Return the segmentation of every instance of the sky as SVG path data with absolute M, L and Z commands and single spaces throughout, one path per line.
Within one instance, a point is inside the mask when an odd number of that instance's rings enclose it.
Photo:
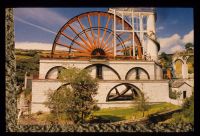
M 15 35 L 15 47 L 23 49 L 47 49 L 51 50 L 54 39 L 57 33 L 62 26 L 69 20 L 73 17 L 82 13 L 92 11 L 103 11 L 107 12 L 108 8 L 15 8 L 14 11 Z M 160 43 L 161 49 L 159 53 L 163 52 L 169 53 L 173 53 L 184 49 L 184 45 L 189 42 L 193 43 L 193 34 L 194 30 L 193 25 L 193 8 L 156 8 L 157 15 L 156 26 L 156 34 Z

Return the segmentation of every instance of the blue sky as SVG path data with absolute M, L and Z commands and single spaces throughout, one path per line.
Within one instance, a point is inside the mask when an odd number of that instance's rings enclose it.
M 27 48 L 31 49 L 35 48 L 39 49 L 40 48 L 46 47 L 50 49 L 56 34 L 63 25 L 71 18 L 82 13 L 90 11 L 107 11 L 108 8 L 15 8 L 14 10 L 15 28 L 15 32 L 16 48 Z M 164 51 L 168 53 L 176 52 L 174 51 L 184 49 L 184 44 L 188 42 L 193 42 L 193 8 L 156 8 L 157 12 L 157 19 L 156 26 L 157 36 L 160 42 L 161 46 L 161 50 L 160 52 Z

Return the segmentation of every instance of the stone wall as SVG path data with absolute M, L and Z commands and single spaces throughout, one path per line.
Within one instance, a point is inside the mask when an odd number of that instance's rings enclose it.
M 159 67 L 157 67 L 155 63 L 152 61 L 109 61 L 105 62 L 99 62 L 101 64 L 104 64 L 111 67 L 112 68 L 119 74 L 122 80 L 124 80 L 127 73 L 131 68 L 138 67 L 142 68 L 149 73 L 150 79 L 150 80 L 154 80 L 158 79 L 158 80 L 162 79 L 161 76 L 162 76 L 160 72 L 161 71 Z M 84 61 L 63 60 L 61 60 L 42 59 L 40 62 L 39 79 L 45 79 L 45 77 L 48 71 L 52 68 L 57 66 L 70 67 L 68 66 L 73 67 L 73 66 L 78 68 L 83 69 L 90 65 L 97 63 L 99 63 L 98 62 Z M 107 80 L 114 80 L 115 78 L 114 76 L 113 78 L 113 74 L 111 71 L 105 70 L 105 66 L 104 68 L 105 72 L 103 73 Z M 52 77 L 56 77 L 55 73 L 51 75 L 55 75 Z M 95 71 L 93 71 L 93 74 L 95 74 Z
M 6 97 L 6 119 L 6 131 L 12 132 L 17 131 L 17 126 L 16 128 L 17 122 L 17 98 L 16 94 L 17 94 L 15 78 L 16 67 L 15 54 L 14 45 L 15 47 L 14 36 L 14 24 L 13 9 L 11 8 L 6 8 L 5 13 L 6 11 L 5 18 L 5 42 L 6 42 L 5 46 L 6 50 L 5 56 L 5 69 L 6 87 L 5 95 Z
M 156 81 L 150 81 L 144 80 L 142 81 L 133 81 L 135 82 L 127 81 L 100 81 L 99 84 L 98 94 L 95 97 L 96 100 L 98 100 L 98 104 L 101 108 L 116 107 L 125 107 L 130 106 L 134 103 L 131 101 L 117 101 L 107 102 L 106 99 L 109 92 L 113 87 L 124 82 L 132 84 L 138 88 L 145 94 L 145 96 L 149 98 L 148 101 L 151 102 L 169 102 L 169 94 L 168 81 L 163 80 L 155 82 Z M 33 80 L 32 85 L 33 85 L 32 92 L 32 107 L 31 112 L 34 113 L 38 111 L 48 111 L 48 110 L 42 103 L 46 101 L 46 94 L 49 89 L 54 90 L 58 89 L 62 84 L 56 80 Z

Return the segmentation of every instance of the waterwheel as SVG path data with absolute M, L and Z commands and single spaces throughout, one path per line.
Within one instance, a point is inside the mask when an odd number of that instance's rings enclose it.
M 129 32 L 116 32 L 116 36 L 114 36 L 114 15 L 110 13 L 104 12 L 95 11 L 93 12 L 89 12 L 78 15 L 71 19 L 60 29 L 55 38 L 52 49 L 51 56 L 52 58 L 56 57 L 73 58 L 90 58 L 94 57 L 103 58 L 111 58 L 117 56 L 131 57 L 133 54 L 133 33 Z M 116 15 L 116 28 L 122 26 L 122 21 L 124 21 L 124 29 L 128 30 L 132 30 L 132 26 L 121 18 Z M 137 48 L 141 47 L 140 41 L 136 33 L 134 35 L 134 40 Z M 114 44 L 114 38 L 116 38 L 116 44 Z M 114 49 L 114 45 L 116 48 Z

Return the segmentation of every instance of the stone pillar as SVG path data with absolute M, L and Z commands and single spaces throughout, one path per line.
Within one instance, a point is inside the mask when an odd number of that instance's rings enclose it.
M 149 15 L 147 21 L 147 33 L 152 39 L 156 39 L 156 36 L 152 34 L 156 34 L 155 21 L 155 14 L 153 13 Z M 152 40 L 148 38 L 147 43 L 147 54 L 151 56 L 151 60 L 152 59 L 155 61 L 159 60 L 158 59 L 158 51 L 157 46 Z
M 186 60 L 183 60 L 184 64 L 182 64 L 182 75 L 183 79 L 187 79 L 188 77 L 188 69 L 187 65 Z
M 5 69 L 6 77 L 6 131 L 12 132 L 16 132 L 17 130 L 17 106 L 16 87 L 15 78 L 16 66 L 15 53 L 14 48 L 15 44 L 14 39 L 14 24 L 13 9 L 11 8 L 6 8 L 5 12 L 5 40 L 6 46 L 5 44 L 6 51 L 6 55 L 5 53 L 6 59 Z

